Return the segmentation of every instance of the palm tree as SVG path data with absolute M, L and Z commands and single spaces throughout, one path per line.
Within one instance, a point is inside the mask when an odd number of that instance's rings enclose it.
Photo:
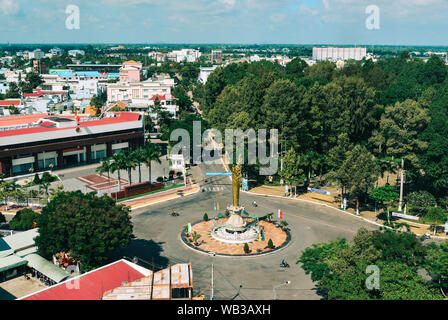
M 144 149 L 141 147 L 137 148 L 139 149 L 134 150 L 133 155 L 138 167 L 139 179 L 139 183 L 141 183 L 141 164 L 145 162 L 145 160 L 143 156 Z
M 122 158 L 123 156 L 123 160 L 125 163 L 125 168 L 127 171 L 128 172 L 129 184 L 132 185 L 132 176 L 131 174 L 133 169 L 135 169 L 137 165 L 137 163 L 134 151 L 128 148 L 121 153 Z
M 161 161 L 160 158 L 161 154 L 161 150 L 160 146 L 150 143 L 148 143 L 143 150 L 142 155 L 142 157 L 148 168 L 149 174 L 149 181 L 151 184 L 151 161 L 155 161 L 159 163 L 160 165 Z
M 201 235 L 195 231 L 194 231 L 192 235 L 192 238 L 195 245 L 197 246 L 199 245 L 198 241 L 200 237 L 201 239 Z
M 126 164 L 124 161 L 124 159 L 121 153 L 117 153 L 112 156 L 113 163 L 112 161 L 110 171 L 112 173 L 117 172 L 118 174 L 119 191 L 120 189 L 121 191 L 121 179 L 120 170 L 124 169 L 126 168 Z
M 110 156 L 109 158 L 106 158 L 101 161 L 101 164 L 98 168 L 97 166 L 96 172 L 101 173 L 99 174 L 107 173 L 108 179 L 109 193 L 110 191 L 110 175 L 112 163 Z

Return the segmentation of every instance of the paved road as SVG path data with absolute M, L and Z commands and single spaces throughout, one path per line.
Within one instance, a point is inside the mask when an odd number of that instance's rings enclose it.
M 144 243 L 148 245 L 136 245 L 124 253 L 129 256 L 136 255 L 151 262 L 151 255 L 160 254 L 155 263 L 164 264 L 191 261 L 193 266 L 195 294 L 205 294 L 208 299 L 211 294 L 211 265 L 214 264 L 214 294 L 216 299 L 230 299 L 236 295 L 239 286 L 243 285 L 240 294 L 236 299 L 273 299 L 273 287 L 288 280 L 292 282 L 289 286 L 277 289 L 278 299 L 320 299 L 309 276 L 295 263 L 301 251 L 315 243 L 324 242 L 342 237 L 351 239 L 361 226 L 373 231 L 375 226 L 321 206 L 296 201 L 256 196 L 242 193 L 241 202 L 250 212 L 261 216 L 271 212 L 276 213 L 279 208 L 284 212 L 284 218 L 290 225 L 292 240 L 288 246 L 279 252 L 260 257 L 235 258 L 213 257 L 196 252 L 184 246 L 178 238 L 182 228 L 190 222 L 201 220 L 205 211 L 211 218 L 217 214 L 213 209 L 213 201 L 220 202 L 221 211 L 232 202 L 230 181 L 228 177 L 211 177 L 204 185 L 207 191 L 183 198 L 132 211 L 135 236 L 137 237 L 136 243 Z M 202 171 L 223 171 L 222 165 L 206 165 L 202 164 L 198 167 Z M 284 270 L 278 266 L 284 256 L 292 267 Z M 171 217 L 169 214 L 173 208 L 180 212 L 180 217 Z M 253 200 L 257 201 L 259 207 L 253 208 L 251 204 Z

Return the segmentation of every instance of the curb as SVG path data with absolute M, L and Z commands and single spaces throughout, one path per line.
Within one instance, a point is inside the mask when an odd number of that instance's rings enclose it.
M 185 186 L 181 187 L 175 188 L 172 189 L 166 190 L 160 192 L 156 192 L 152 194 L 144 196 L 142 196 L 142 198 L 147 196 L 156 195 L 162 195 L 168 192 L 178 190 L 182 188 L 185 188 Z M 122 204 L 127 202 L 134 201 L 140 197 L 137 197 L 137 198 L 125 200 L 123 201 L 118 201 L 117 204 Z
M 374 225 L 391 229 L 390 227 L 382 225 L 378 223 L 360 216 L 355 215 L 350 213 L 346 211 L 343 211 L 339 209 L 326 204 L 324 204 L 308 200 L 294 198 L 290 198 L 282 196 L 269 195 L 256 193 L 248 191 L 242 191 L 242 192 L 253 195 L 260 196 L 279 198 L 283 199 L 299 201 L 305 202 L 313 204 L 327 207 L 338 211 L 353 217 L 357 218 Z M 436 236 L 431 235 L 431 238 L 437 239 L 444 240 L 448 239 L 448 237 L 444 237 Z M 423 236 L 418 234 L 414 233 L 417 236 Z
M 293 241 L 289 230 L 286 231 L 287 237 L 285 243 L 280 246 L 273 249 L 267 252 L 259 254 L 230 255 L 226 254 L 222 254 L 203 250 L 195 247 L 189 244 L 183 240 L 185 232 L 183 229 L 179 235 L 179 241 L 183 243 L 186 247 L 195 252 L 212 257 L 229 258 L 255 258 L 265 256 L 272 254 L 277 253 L 288 247 Z M 200 220 L 193 224 L 196 224 L 203 221 Z
M 131 210 L 136 210 L 145 207 L 153 205 L 159 203 L 185 197 L 199 192 L 201 188 L 197 187 L 197 191 L 194 191 L 190 193 L 186 194 L 182 196 L 177 195 L 171 198 L 161 200 L 149 203 L 145 203 L 141 205 L 136 205 L 135 207 L 131 207 Z

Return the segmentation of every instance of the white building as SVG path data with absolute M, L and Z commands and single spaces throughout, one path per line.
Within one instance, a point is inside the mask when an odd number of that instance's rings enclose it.
M 202 67 L 200 68 L 199 81 L 200 81 L 204 84 L 206 83 L 209 76 L 218 66 L 214 66 L 212 67 Z
M 43 52 L 39 49 L 37 49 L 33 51 L 28 54 L 29 59 L 41 59 L 45 56 L 44 52 Z
M 85 55 L 85 51 L 83 50 L 69 50 L 68 53 L 69 56 L 76 57 L 78 55 Z
M 108 104 L 113 103 L 120 101 L 145 100 L 151 99 L 153 96 L 157 95 L 162 96 L 167 95 L 171 95 L 171 91 L 175 86 L 174 79 L 167 77 L 157 77 L 159 78 L 154 78 L 141 82 L 116 83 L 108 84 L 107 89 Z
M 193 49 L 182 49 L 180 50 L 175 50 L 171 52 L 167 55 L 168 60 L 176 62 L 185 62 L 183 61 L 190 62 L 196 62 L 197 59 L 201 56 L 201 52 L 197 50 Z
M 5 93 L 9 90 L 9 86 L 7 82 L 5 81 L 0 81 L 0 94 L 7 94 Z
M 317 61 L 326 60 L 336 61 L 341 60 L 348 60 L 352 59 L 357 60 L 362 60 L 367 55 L 366 48 L 358 47 L 349 47 L 345 48 L 339 47 L 313 47 L 313 60 Z

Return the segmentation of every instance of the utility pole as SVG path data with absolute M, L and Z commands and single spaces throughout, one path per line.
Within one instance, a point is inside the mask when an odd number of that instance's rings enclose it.
M 400 193 L 399 204 L 398 211 L 402 211 L 402 206 L 403 194 L 403 190 L 404 172 L 404 158 L 402 158 L 401 165 L 401 176 L 400 189 Z
M 211 296 L 210 300 L 214 300 L 214 279 L 213 268 L 213 264 L 212 262 L 211 278 Z

